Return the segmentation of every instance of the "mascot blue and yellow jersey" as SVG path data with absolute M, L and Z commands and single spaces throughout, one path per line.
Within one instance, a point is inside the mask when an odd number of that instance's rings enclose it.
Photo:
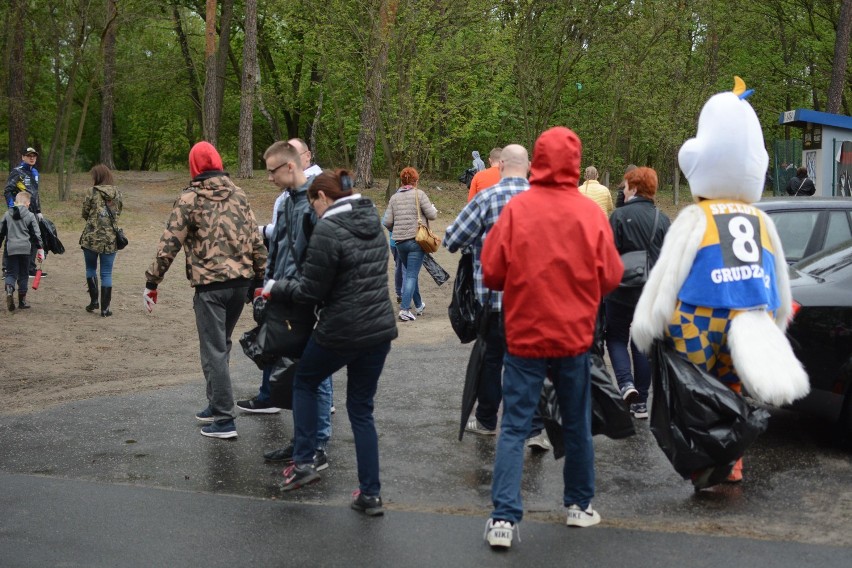
M 678 294 L 678 303 L 666 330 L 669 341 L 682 356 L 712 373 L 735 390 L 740 391 L 739 380 L 732 361 L 727 339 L 732 319 L 742 311 L 759 309 L 774 312 L 780 304 L 776 278 L 775 253 L 761 212 L 750 204 L 729 200 L 701 200 L 697 205 L 705 217 L 706 227 L 692 266 Z
M 760 308 L 772 311 L 777 309 L 780 303 L 775 274 L 775 253 L 769 238 L 761 212 L 753 206 L 739 202 L 724 200 L 703 200 L 697 204 L 704 212 L 707 222 L 704 236 L 691 269 L 678 295 L 681 301 L 689 304 L 713 307 L 724 307 L 743 310 Z

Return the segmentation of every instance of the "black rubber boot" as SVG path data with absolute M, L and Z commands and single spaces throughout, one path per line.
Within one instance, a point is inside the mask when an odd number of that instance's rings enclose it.
M 18 308 L 21 309 L 28 309 L 32 307 L 26 302 L 26 297 L 27 293 L 25 292 L 20 292 L 19 290 L 18 297 Z
M 110 308 L 112 287 L 101 286 L 101 317 L 108 317 L 112 315 Z
M 87 312 L 93 312 L 99 308 L 98 297 L 98 284 L 97 277 L 86 278 L 88 290 L 90 297 L 90 304 L 85 308 Z
M 14 287 L 6 284 L 5 288 L 6 294 L 7 308 L 10 312 L 14 311 L 16 307 L 14 300 Z

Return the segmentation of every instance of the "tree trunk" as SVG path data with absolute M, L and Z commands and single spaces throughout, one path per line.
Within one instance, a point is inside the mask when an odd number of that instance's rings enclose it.
M 239 129 L 238 174 L 239 178 L 251 178 L 253 174 L 253 102 L 258 73 L 257 54 L 257 0 L 245 0 L 245 35 L 243 55 L 242 89 L 241 96 Z
M 27 0 L 12 0 L 8 9 L 7 28 L 8 78 L 7 84 L 9 141 L 8 154 L 10 168 L 19 163 L 23 149 L 27 147 L 27 119 L 24 95 L 25 88 L 24 79 L 24 32 L 27 19 Z
M 203 126 L 203 138 L 215 146 L 217 142 L 216 105 L 217 98 L 216 89 L 216 34 L 215 30 L 216 10 L 216 0 L 206 0 L 206 22 L 205 35 L 206 39 L 205 50 L 205 67 L 206 75 L 204 87 Z
M 221 120 L 224 96 L 226 71 L 228 63 L 228 58 L 230 51 L 230 32 L 233 13 L 233 6 L 234 0 L 222 0 L 220 26 L 218 46 L 216 56 L 215 109 L 214 107 L 215 117 L 215 136 L 218 140 L 218 132 Z M 239 67 L 234 64 L 235 73 L 240 74 Z
M 360 126 L 356 148 L 355 165 L 355 186 L 360 188 L 373 186 L 372 162 L 375 151 L 376 133 L 382 99 L 382 94 L 388 57 L 389 41 L 389 31 L 395 22 L 399 0 L 381 0 L 378 23 L 373 30 L 371 43 L 379 46 L 376 54 L 367 72 L 365 97 L 360 119 Z
M 198 90 L 199 80 L 194 66 L 189 48 L 188 41 L 182 25 L 180 14 L 177 4 L 173 4 L 172 8 L 175 30 L 184 60 L 188 75 L 188 83 L 190 100 L 192 101 L 198 125 L 203 127 L 202 101 Z M 192 129 L 189 125 L 187 129 L 188 141 L 191 146 L 195 141 L 195 137 L 192 133 Z
M 90 100 L 93 90 L 94 82 L 89 82 L 82 108 L 77 131 L 73 147 L 71 152 L 69 168 L 65 176 L 65 180 L 60 192 L 60 201 L 64 201 L 70 196 L 71 174 L 73 173 L 77 155 L 82 137 Z
M 117 9 L 116 0 L 106 0 L 106 14 L 107 20 L 102 42 L 103 74 L 103 82 L 101 92 L 101 117 L 100 162 L 111 169 L 115 168 L 113 157 L 113 128 L 114 106 L 115 62 L 116 57 L 115 50 L 117 27 Z
M 850 35 L 852 31 L 852 0 L 843 0 L 840 11 L 836 35 L 831 81 L 827 96 L 826 113 L 839 113 L 841 106 L 842 96 L 845 84 L 846 72 L 849 49 Z

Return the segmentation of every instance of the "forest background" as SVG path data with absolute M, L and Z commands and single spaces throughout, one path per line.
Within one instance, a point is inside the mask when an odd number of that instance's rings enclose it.
M 578 133 L 584 144 L 583 166 L 594 164 L 617 180 L 628 162 L 656 168 L 664 185 L 673 183 L 678 148 L 694 133 L 699 109 L 711 94 L 733 88 L 733 75 L 740 75 L 755 93 L 750 100 L 760 118 L 770 153 L 772 140 L 800 137 L 800 131 L 777 125 L 780 112 L 801 107 L 850 115 L 849 39 L 852 28 L 852 0 L 241 0 L 10 0 L 0 4 L 0 15 L 6 23 L 2 75 L 7 87 L 0 105 L 0 147 L 11 165 L 18 164 L 22 148 L 34 145 L 41 153 L 38 167 L 57 182 L 41 189 L 63 200 L 70 194 L 71 176 L 100 162 L 119 170 L 186 169 L 188 149 L 203 138 L 216 144 L 233 176 L 247 178 L 263 167 L 262 152 L 275 140 L 304 137 L 320 165 L 346 167 L 355 171 L 359 185 L 372 186 L 376 177 L 388 178 L 388 195 L 402 166 L 413 165 L 432 178 L 455 178 L 470 165 L 472 149 L 486 157 L 490 148 L 516 142 L 531 148 L 538 134 L 551 125 L 567 125 Z

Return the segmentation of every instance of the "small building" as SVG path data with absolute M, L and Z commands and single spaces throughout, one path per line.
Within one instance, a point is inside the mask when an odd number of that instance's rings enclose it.
M 805 166 L 808 171 L 808 177 L 814 182 L 816 189 L 815 196 L 841 196 L 852 197 L 852 117 L 804 109 L 796 109 L 781 113 L 778 124 L 797 127 L 802 129 L 800 161 L 779 159 L 778 145 L 776 144 L 776 161 L 775 165 L 776 193 L 785 194 L 786 184 L 797 166 Z

